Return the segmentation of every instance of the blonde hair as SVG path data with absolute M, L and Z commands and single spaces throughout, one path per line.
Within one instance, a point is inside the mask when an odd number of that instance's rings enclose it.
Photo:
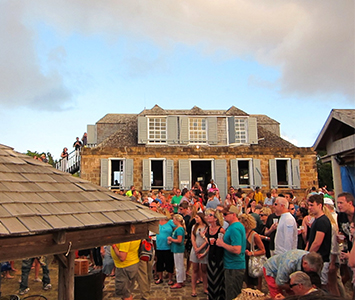
M 206 208 L 205 215 L 207 215 L 212 212 L 213 212 L 215 217 L 217 220 L 217 225 L 223 227 L 224 221 L 224 220 L 223 216 L 220 211 L 215 209 L 209 208 L 207 210 Z
M 182 215 L 178 214 L 174 214 L 173 218 L 179 222 L 184 229 L 185 233 L 186 232 L 186 228 L 184 219 L 183 219 Z
M 163 208 L 159 207 L 157 208 L 157 212 L 158 212 L 164 215 L 169 221 L 172 217 L 171 216 L 171 214 L 167 208 Z
M 250 214 L 243 214 L 239 216 L 239 220 L 247 230 L 253 230 L 256 226 L 256 221 L 252 215 Z
M 272 214 L 272 210 L 268 207 L 264 207 L 259 211 L 265 215 L 270 216 L 268 215 Z
M 326 216 L 327 216 L 330 221 L 332 226 L 336 226 L 338 228 L 337 224 L 333 217 L 328 208 L 324 205 L 323 207 L 323 211 Z
M 198 212 L 196 206 L 192 205 L 191 207 L 190 205 L 191 215 L 190 213 L 191 219 L 191 220 L 196 216 Z

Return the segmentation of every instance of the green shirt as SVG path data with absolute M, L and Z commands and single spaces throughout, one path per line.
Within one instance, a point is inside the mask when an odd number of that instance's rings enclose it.
M 172 197 L 171 204 L 172 204 L 174 209 L 174 213 L 178 213 L 178 207 L 182 198 L 182 195 L 178 196 L 177 197 L 176 195 Z M 176 205 L 176 206 L 174 205 L 175 203 Z

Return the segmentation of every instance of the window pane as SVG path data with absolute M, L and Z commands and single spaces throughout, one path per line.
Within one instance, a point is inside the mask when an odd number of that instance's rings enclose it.
M 166 118 L 149 118 L 149 134 L 148 132 L 149 139 L 149 143 L 166 143 L 167 132 L 166 131 Z
M 206 143 L 207 141 L 206 123 L 206 119 L 202 118 L 190 118 L 189 121 L 189 127 L 190 143 Z
M 246 129 L 247 131 L 246 125 L 247 119 L 245 118 L 235 118 L 235 137 L 236 143 L 247 143 L 247 134 Z

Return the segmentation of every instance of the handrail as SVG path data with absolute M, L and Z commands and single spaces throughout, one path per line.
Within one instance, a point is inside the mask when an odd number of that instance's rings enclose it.
M 80 163 L 81 159 L 80 150 L 77 154 L 76 149 L 69 153 L 68 158 L 69 159 L 60 159 L 56 164 L 56 169 L 60 170 L 65 172 L 74 173 L 80 170 Z

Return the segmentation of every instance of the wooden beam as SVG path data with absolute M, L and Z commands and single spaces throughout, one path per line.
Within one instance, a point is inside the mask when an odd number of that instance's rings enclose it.
M 53 233 L 53 239 L 56 244 L 65 244 L 66 238 L 66 232 L 63 230 L 61 230 L 61 231 Z
M 68 267 L 67 262 L 67 257 L 65 255 L 61 254 L 58 254 L 54 255 L 55 257 L 64 268 L 67 268 Z
M 106 226 L 101 228 L 85 229 L 69 231 L 66 232 L 66 244 L 58 244 L 54 242 L 52 233 L 38 235 L 11 237 L 0 237 L 0 261 L 4 261 L 21 259 L 27 257 L 35 257 L 37 256 L 66 253 L 73 250 L 88 249 L 96 247 L 146 238 L 148 237 L 148 223 L 137 223 L 135 226 L 135 234 L 131 234 L 127 233 L 127 224 L 114 226 Z
M 353 150 L 355 147 L 355 134 L 343 138 L 335 141 L 333 141 L 327 148 L 327 154 L 328 156 L 340 154 L 347 151 Z
M 159 223 L 155 222 L 152 222 L 148 223 L 148 230 L 153 232 L 157 234 L 159 234 Z
M 74 300 L 74 275 L 75 255 L 75 251 L 70 251 L 67 257 L 63 256 L 66 261 L 67 267 L 60 263 L 59 265 L 58 280 L 58 300 Z

